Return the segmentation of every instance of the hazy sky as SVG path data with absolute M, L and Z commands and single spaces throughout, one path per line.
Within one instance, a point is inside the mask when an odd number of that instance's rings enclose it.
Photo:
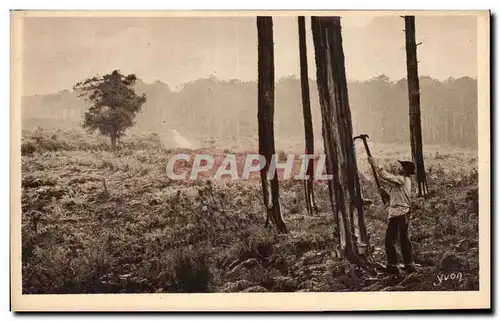
M 23 95 L 44 94 L 72 88 L 75 83 L 89 77 L 119 69 L 124 73 L 133 73 L 147 82 L 161 81 L 167 84 L 174 90 L 183 83 L 213 74 L 221 79 L 237 78 L 244 80 L 257 80 L 257 34 L 255 17 L 195 18 L 159 18 L 39 18 L 31 17 L 25 19 L 23 37 Z M 398 16 L 370 17 L 350 17 L 342 18 L 344 50 L 346 61 L 346 71 L 348 79 L 365 80 L 384 73 L 394 79 L 404 78 L 406 73 L 404 38 L 404 20 Z M 450 77 L 477 76 L 477 21 L 475 16 L 416 16 L 417 41 L 424 42 L 418 47 L 419 73 L 441 79 Z M 298 37 L 296 17 L 279 17 L 274 19 L 275 67 L 277 78 L 293 74 L 299 75 Z M 314 52 L 309 17 L 306 21 L 308 43 L 309 75 L 315 80 Z

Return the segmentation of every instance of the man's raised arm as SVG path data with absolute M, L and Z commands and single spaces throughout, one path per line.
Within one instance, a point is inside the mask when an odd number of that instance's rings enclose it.
M 383 167 L 379 166 L 373 157 L 368 157 L 368 161 L 374 166 L 380 178 L 386 181 L 386 182 L 398 185 L 402 185 L 404 184 L 404 180 L 403 178 L 399 176 L 393 175 L 386 171 Z

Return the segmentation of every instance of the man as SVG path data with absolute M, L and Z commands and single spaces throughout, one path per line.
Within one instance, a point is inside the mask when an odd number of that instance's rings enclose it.
M 398 175 L 389 174 L 386 170 L 379 166 L 373 157 L 368 157 L 368 160 L 375 168 L 379 177 L 389 186 L 390 201 L 388 211 L 388 224 L 385 239 L 385 246 L 387 258 L 386 272 L 391 273 L 400 273 L 397 264 L 397 255 L 395 245 L 399 234 L 399 243 L 403 258 L 405 271 L 411 272 L 415 270 L 412 260 L 412 249 L 408 234 L 408 227 L 411 203 L 410 199 L 411 189 L 411 177 L 415 172 L 415 167 L 412 162 L 404 161 L 398 161 L 400 166 Z

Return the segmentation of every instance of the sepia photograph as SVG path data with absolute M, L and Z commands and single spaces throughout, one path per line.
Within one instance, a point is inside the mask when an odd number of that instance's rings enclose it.
M 37 11 L 11 11 L 11 304 L 14 311 L 55 310 L 188 310 L 325 311 L 490 308 L 490 11 L 473 11 Z

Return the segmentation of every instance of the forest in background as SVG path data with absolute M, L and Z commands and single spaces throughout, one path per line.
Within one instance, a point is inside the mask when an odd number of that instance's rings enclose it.
M 131 131 L 147 133 L 163 131 L 165 127 L 174 128 L 192 137 L 203 138 L 232 137 L 239 138 L 252 137 L 257 134 L 257 83 L 253 81 L 245 82 L 235 79 L 227 81 L 211 77 L 187 83 L 180 91 L 173 91 L 165 84 L 159 81 L 150 85 L 141 81 L 135 85 L 138 94 L 146 93 L 148 99 L 137 119 L 137 124 Z M 424 76 L 420 77 L 422 130 L 424 144 L 477 148 L 477 80 L 469 77 L 453 78 L 443 81 Z M 408 122 L 408 96 L 406 79 L 394 81 L 383 74 L 369 80 L 349 82 L 348 86 L 354 133 L 368 133 L 372 141 L 379 143 L 405 143 L 409 141 Z M 83 114 L 89 105 L 74 92 L 66 90 L 55 94 L 23 97 L 22 106 L 23 129 L 32 129 L 37 127 L 68 128 L 77 127 L 82 120 Z M 276 104 L 275 127 L 277 139 L 296 137 L 299 142 L 303 140 L 302 108 L 300 82 L 296 75 L 279 79 L 276 84 Z M 316 82 L 310 79 L 312 113 L 315 134 L 318 139 L 321 135 L 320 110 Z

